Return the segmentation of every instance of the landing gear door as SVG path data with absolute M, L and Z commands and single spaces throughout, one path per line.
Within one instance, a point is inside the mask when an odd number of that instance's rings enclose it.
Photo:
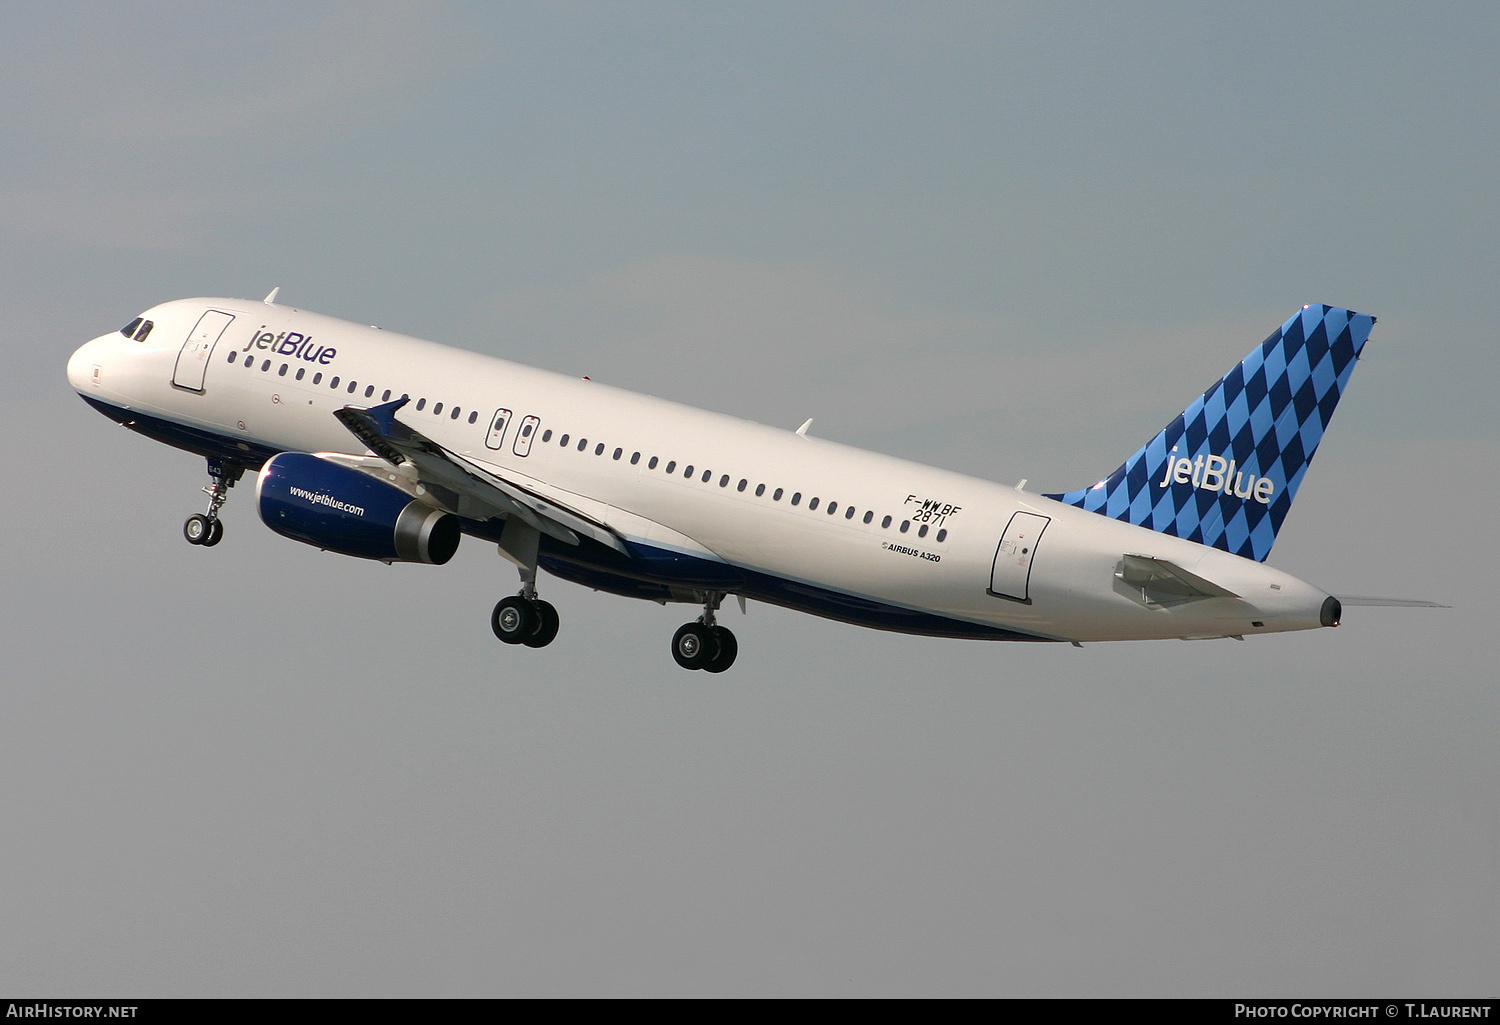
M 487 448 L 499 451 L 502 447 L 507 427 L 512 414 L 510 410 L 502 408 L 497 410 L 491 420 L 489 429 L 485 444 Z
M 540 418 L 536 416 L 527 416 L 522 421 L 514 442 L 513 451 L 518 456 L 524 457 L 528 455 Z
M 210 356 L 221 335 L 234 318 L 224 312 L 209 310 L 202 315 L 180 350 L 174 369 L 172 383 L 177 387 L 196 392 L 203 393 L 206 368 Z
M 1039 540 L 1050 521 L 1049 517 L 1023 512 L 1014 513 L 1000 540 L 992 567 L 992 574 L 988 593 L 993 596 L 1030 604 L 1029 591 L 1029 576 Z

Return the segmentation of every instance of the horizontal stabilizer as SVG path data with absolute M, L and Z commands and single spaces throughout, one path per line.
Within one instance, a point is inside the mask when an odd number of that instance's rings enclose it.
M 1392 607 L 1451 608 L 1451 606 L 1425 600 L 1395 598 L 1368 596 L 1347 596 L 1339 595 L 1338 600 L 1343 606 Z
M 1125 554 L 1116 578 L 1134 590 L 1139 590 L 1142 604 L 1165 606 L 1218 597 L 1238 598 L 1237 594 L 1168 561 L 1135 554 Z

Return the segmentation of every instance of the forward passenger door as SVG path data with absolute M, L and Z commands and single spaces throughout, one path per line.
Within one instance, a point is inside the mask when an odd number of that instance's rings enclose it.
M 175 364 L 172 382 L 174 386 L 199 393 L 203 393 L 206 367 L 215 345 L 227 327 L 233 321 L 233 316 L 219 311 L 209 310 L 202 315 L 180 350 Z

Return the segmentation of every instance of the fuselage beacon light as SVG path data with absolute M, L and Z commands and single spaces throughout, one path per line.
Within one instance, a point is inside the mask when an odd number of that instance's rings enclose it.
M 558 633 L 557 611 L 537 595 L 537 570 L 616 595 L 701 606 L 702 614 L 676 631 L 671 651 L 682 667 L 720 673 L 736 659 L 737 641 L 715 616 L 725 596 L 748 598 L 876 629 L 958 638 L 1083 642 L 1130 639 L 1231 637 L 1338 625 L 1340 600 L 1264 564 L 1375 321 L 1372 317 L 1318 304 L 1302 308 L 1112 473 L 1077 492 L 1041 495 L 829 442 L 797 432 L 756 424 L 276 304 L 274 293 L 262 302 L 215 298 L 169 301 L 77 349 L 68 363 L 68 380 L 90 406 L 143 435 L 207 458 L 209 506 L 183 527 L 190 543 L 212 547 L 224 536 L 219 510 L 244 471 L 255 471 L 259 515 L 277 533 L 331 552 L 388 562 L 447 563 L 465 534 L 493 543 L 520 570 L 520 591 L 495 605 L 490 625 L 502 642 L 542 647 Z

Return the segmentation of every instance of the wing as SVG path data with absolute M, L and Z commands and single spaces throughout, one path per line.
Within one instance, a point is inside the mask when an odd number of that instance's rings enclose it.
M 365 409 L 349 406 L 333 414 L 369 449 L 396 467 L 407 461 L 414 466 L 421 482 L 462 517 L 479 520 L 514 516 L 545 534 L 572 545 L 578 545 L 581 534 L 627 555 L 631 554 L 617 532 L 596 519 L 543 496 L 517 482 L 505 478 L 470 461 L 435 442 L 395 418 L 396 412 L 409 400 L 401 399 Z

